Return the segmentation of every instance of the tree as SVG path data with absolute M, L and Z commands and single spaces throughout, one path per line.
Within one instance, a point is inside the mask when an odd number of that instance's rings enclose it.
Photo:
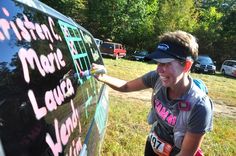
M 91 32 L 97 36 L 103 39 L 110 39 L 113 41 L 125 43 L 128 47 L 132 47 L 131 49 L 143 49 L 148 47 L 150 42 L 154 40 L 152 38 L 154 31 L 154 13 L 156 9 L 157 5 L 157 0 L 145 0 L 141 1 L 137 0 L 113 0 L 109 1 L 103 0 L 97 1 L 99 0 L 92 0 L 94 1 L 89 1 L 88 6 L 88 22 L 88 26 Z
M 87 0 L 56 0 L 58 1 L 52 0 L 40 0 L 44 3 L 50 6 L 56 10 L 72 18 L 76 21 L 82 25 L 85 23 L 86 23 L 86 18 L 85 14 L 87 7 Z
M 219 33 L 218 32 L 222 29 L 220 21 L 223 15 L 222 13 L 217 11 L 217 8 L 213 7 L 211 7 L 204 9 L 200 10 L 199 25 L 199 27 L 197 31 L 196 32 L 198 36 L 200 48 L 200 53 L 211 54 L 209 55 L 214 56 L 215 49 L 214 48 L 214 44 L 220 37 Z
M 217 0 L 210 0 L 199 6 L 200 10 L 200 16 L 199 21 L 200 25 L 196 33 L 198 35 L 200 48 L 200 53 L 205 53 L 211 55 L 217 62 L 218 67 L 220 66 L 222 62 L 226 59 L 232 59 L 234 56 L 233 52 L 234 53 L 236 49 L 235 44 L 236 29 L 235 28 L 236 23 L 235 14 L 236 2 L 232 0 L 224 0 L 226 1 L 221 0 L 215 1 Z
M 221 21 L 222 23 L 222 31 L 219 32 L 221 37 L 221 39 L 217 42 L 216 47 L 217 51 L 222 55 L 219 57 L 219 61 L 222 62 L 226 59 L 236 59 L 235 53 L 236 51 L 236 17 L 236 9 L 233 9 L 228 15 L 223 17 Z
M 157 18 L 156 23 L 158 31 L 161 33 L 168 31 L 181 30 L 192 32 L 196 29 L 197 25 L 198 13 L 195 7 L 194 1 L 192 0 L 175 0 L 169 1 L 163 0 L 159 0 L 159 9 L 156 16 Z
M 199 0 L 141 0 L 89 0 L 58 0 L 56 4 L 54 0 L 41 0 L 62 13 L 71 17 L 80 24 L 90 31 L 95 37 L 111 41 L 124 43 L 129 53 L 139 49 L 145 49 L 152 51 L 158 41 L 157 36 L 168 31 L 183 30 L 192 33 L 199 39 L 200 53 L 205 53 L 210 55 L 216 60 L 220 62 L 225 58 L 234 57 L 233 53 L 235 50 L 235 41 L 236 31 L 235 26 L 236 20 L 235 16 L 236 4 L 236 0 L 209 0 L 205 1 Z

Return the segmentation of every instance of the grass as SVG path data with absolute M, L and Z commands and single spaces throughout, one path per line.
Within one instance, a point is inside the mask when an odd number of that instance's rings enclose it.
M 110 107 L 109 118 L 108 125 L 105 136 L 105 141 L 102 150 L 102 155 L 106 156 L 109 155 L 122 155 L 126 156 L 135 155 L 133 156 L 143 155 L 145 145 L 146 137 L 150 129 L 150 128 L 146 121 L 146 116 L 150 107 L 149 102 L 143 103 L 142 101 L 134 99 L 123 99 L 112 96 L 110 96 L 110 102 L 111 100 Z
M 236 107 L 236 79 L 234 78 L 229 77 L 225 77 L 218 72 L 217 71 L 216 75 L 201 74 L 191 73 L 192 78 L 199 78 L 203 80 L 207 86 L 209 91 L 209 96 L 215 101 L 222 104 Z M 104 59 L 105 64 L 109 74 L 110 75 L 126 80 L 130 80 L 138 77 L 141 76 L 149 71 L 157 69 L 155 64 L 150 64 L 143 62 L 133 61 L 122 59 L 116 60 L 106 58 L 108 59 Z
M 220 103 L 224 105 L 235 106 L 236 108 L 236 79 L 231 77 L 226 77 L 221 74 L 222 73 L 217 72 L 216 75 L 198 74 L 193 74 L 191 75 L 195 78 L 199 78 L 203 80 L 207 86 L 209 91 L 209 95 L 215 102 Z
M 146 138 L 150 128 L 146 121 L 147 114 L 150 108 L 150 103 L 146 101 L 142 101 L 137 99 L 125 99 L 121 97 L 117 97 L 110 95 L 110 104 L 109 119 L 101 155 L 104 156 L 110 155 L 115 156 L 142 156 L 144 150 Z M 236 155 L 236 125 L 235 118 L 230 118 L 216 114 L 214 120 L 214 130 L 207 134 L 202 145 L 202 149 L 206 156 L 221 156 L 223 155 L 232 156 Z M 236 106 L 236 79 L 223 77 L 218 73 L 215 75 L 192 74 L 192 77 L 196 78 L 200 78 L 205 82 L 208 87 L 211 98 L 215 101 L 221 101 L 221 104 Z M 156 69 L 156 65 L 122 59 L 119 60 L 103 59 L 110 75 L 126 80 L 130 80 L 142 75 L 148 71 Z
M 235 119 L 226 117 L 221 115 L 215 115 L 214 123 L 214 127 L 213 131 L 206 135 L 202 145 L 203 152 L 204 150 L 205 155 L 212 156 L 235 156 L 236 154 L 236 130 L 235 132 L 236 124 Z

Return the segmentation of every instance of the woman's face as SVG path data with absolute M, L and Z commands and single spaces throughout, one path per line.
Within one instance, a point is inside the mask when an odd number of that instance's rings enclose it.
M 167 63 L 158 63 L 157 67 L 157 71 L 160 76 L 160 78 L 162 82 L 163 86 L 168 87 L 173 87 L 182 79 L 184 74 L 183 70 L 184 68 L 179 61 L 175 60 L 174 61 Z

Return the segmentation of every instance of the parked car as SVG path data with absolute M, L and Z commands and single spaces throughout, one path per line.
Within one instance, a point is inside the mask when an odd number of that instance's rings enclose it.
M 225 60 L 222 65 L 220 70 L 223 75 L 228 75 L 236 77 L 236 60 Z
M 102 57 L 93 37 L 89 32 L 74 21 L 37 0 L 33 1 L 19 0 L 16 1 L 9 0 L 5 1 L 1 1 L 0 22 L 0 45 L 1 49 L 0 56 L 0 156 L 56 156 L 77 155 L 86 156 L 99 155 L 99 150 L 101 146 L 106 127 L 108 112 L 108 99 L 107 86 L 97 81 L 91 76 L 82 77 L 80 72 L 90 70 L 92 63 L 103 64 Z
M 144 61 L 146 56 L 150 53 L 149 52 L 145 50 L 141 50 L 143 51 L 135 51 L 134 54 L 131 55 L 131 59 L 134 60 L 140 61 Z
M 126 52 L 127 52 L 125 48 L 122 44 L 118 43 L 110 42 L 103 42 L 103 44 L 101 44 L 100 49 L 100 50 L 102 54 L 103 55 L 107 55 L 117 58 L 125 57 L 126 56 Z
M 215 74 L 216 70 L 216 67 L 213 61 L 209 56 L 205 55 L 199 55 L 197 59 L 192 66 L 191 70 L 192 72 L 201 73 L 208 73 Z

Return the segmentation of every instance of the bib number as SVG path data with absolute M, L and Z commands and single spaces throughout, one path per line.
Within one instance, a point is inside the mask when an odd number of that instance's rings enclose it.
M 151 143 L 152 149 L 153 147 L 154 152 L 160 156 L 169 156 L 172 149 L 172 146 L 169 144 L 163 141 L 153 132 L 152 131 L 149 135 Z

